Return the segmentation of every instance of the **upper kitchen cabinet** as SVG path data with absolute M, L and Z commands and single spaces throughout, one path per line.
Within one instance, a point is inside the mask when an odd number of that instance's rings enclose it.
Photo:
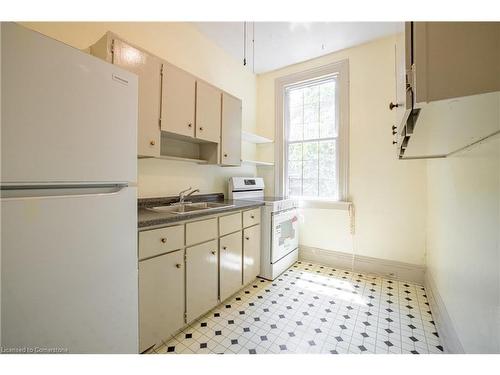
M 162 63 L 160 59 L 122 40 L 112 33 L 108 32 L 103 38 L 90 47 L 90 54 L 96 56 L 136 74 L 139 78 L 138 97 L 138 155 L 144 157 L 156 157 L 160 156 L 160 140 L 159 123 L 160 115 L 161 69 Z
M 402 159 L 415 158 L 446 157 L 465 148 L 500 132 L 500 22 L 407 22 L 404 35 L 399 37 L 396 43 L 396 78 L 397 86 L 394 101 L 389 104 L 389 108 L 397 112 L 395 127 L 398 157 Z
M 222 114 L 221 137 L 221 165 L 230 166 L 237 166 L 241 164 L 241 142 L 242 110 L 242 104 L 241 100 L 223 92 L 222 97 Z
M 218 89 L 202 81 L 198 80 L 196 83 L 196 130 L 195 135 L 197 139 L 216 143 L 220 143 L 221 127 L 221 98 L 222 92 Z
M 196 78 L 183 70 L 167 63 L 163 63 L 162 75 L 161 106 L 161 130 L 176 135 L 180 135 L 195 138 L 195 104 Z
M 109 31 L 97 42 L 89 48 L 91 54 L 134 73 L 139 76 L 138 123 L 138 157 L 152 157 L 173 160 L 195 162 L 201 164 L 240 165 L 241 153 L 241 124 L 242 120 L 241 101 L 210 84 L 144 50 L 129 43 Z

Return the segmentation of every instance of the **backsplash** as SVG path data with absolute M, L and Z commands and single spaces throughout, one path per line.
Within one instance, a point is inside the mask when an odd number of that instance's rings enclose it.
M 239 167 L 221 167 L 213 165 L 201 165 L 185 162 L 172 161 L 157 159 L 138 159 L 138 194 L 139 198 L 147 198 L 171 196 L 177 195 L 180 191 L 190 187 L 199 189 L 201 194 L 216 192 L 221 192 L 227 195 L 227 185 L 229 177 L 234 176 L 243 176 L 254 177 L 256 174 L 256 168 L 252 165 L 243 165 Z

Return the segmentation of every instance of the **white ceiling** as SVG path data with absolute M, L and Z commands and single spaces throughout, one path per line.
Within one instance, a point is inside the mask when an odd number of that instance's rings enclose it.
M 247 21 L 247 64 L 248 68 L 258 74 L 266 72 L 360 44 L 385 36 L 404 31 L 403 22 L 316 22 L 304 23 L 282 22 L 255 22 L 255 52 L 254 67 L 252 56 L 252 28 L 254 23 Z M 232 56 L 243 64 L 243 52 L 244 30 L 243 22 L 195 22 L 194 24 L 198 30 L 212 40 Z

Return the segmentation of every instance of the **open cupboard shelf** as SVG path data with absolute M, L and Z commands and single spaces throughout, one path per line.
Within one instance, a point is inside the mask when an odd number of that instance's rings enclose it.
M 247 164 L 249 164 L 259 166 L 274 166 L 274 162 L 257 161 L 255 160 L 243 160 L 242 158 L 242 163 Z
M 262 144 L 269 143 L 273 143 L 273 140 L 256 134 L 245 131 L 242 131 L 241 136 L 243 141 L 250 142 L 248 143 Z
M 206 164 L 208 163 L 207 160 L 198 159 L 194 158 L 189 158 L 181 157 L 166 155 L 162 155 L 158 158 L 160 159 L 169 160 L 186 162 L 190 162 L 200 164 Z

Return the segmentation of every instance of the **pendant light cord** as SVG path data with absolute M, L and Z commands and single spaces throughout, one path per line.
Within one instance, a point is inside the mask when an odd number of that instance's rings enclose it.
M 243 52 L 244 56 L 243 57 L 243 65 L 246 66 L 246 37 L 247 31 L 246 20 L 244 23 L 244 35 Z
M 253 72 L 255 75 L 255 22 L 253 22 L 252 27 L 252 66 Z

